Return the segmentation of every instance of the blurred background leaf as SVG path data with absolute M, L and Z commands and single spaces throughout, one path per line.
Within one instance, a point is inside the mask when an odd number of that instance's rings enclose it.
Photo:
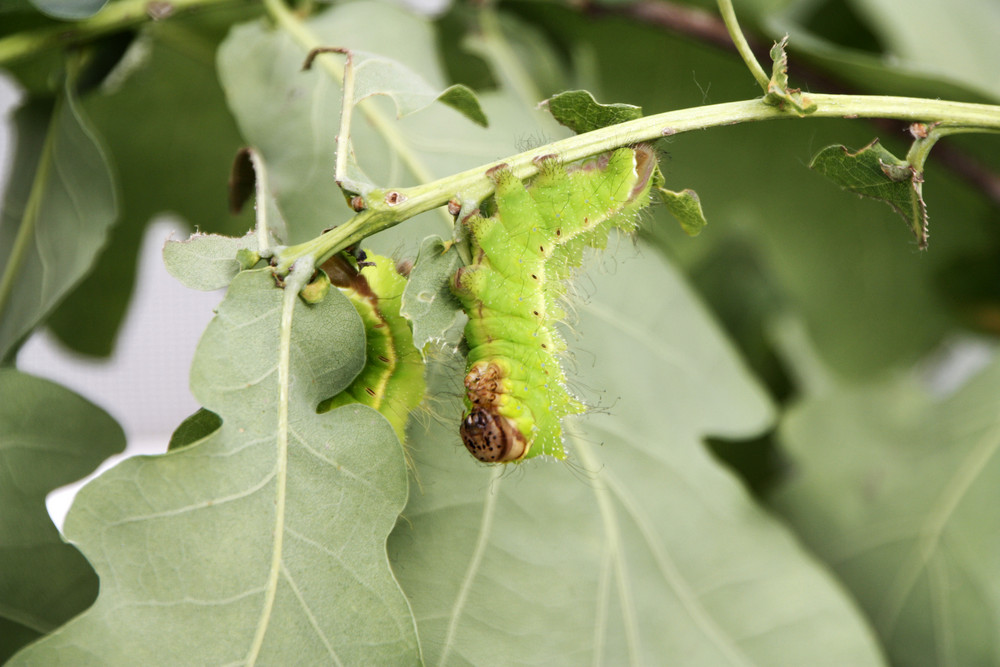
M 957 256 L 998 245 L 997 206 L 936 163 L 928 166 L 924 193 L 934 226 L 930 252 L 919 255 L 903 223 L 884 205 L 851 197 L 806 168 L 812 154 L 831 142 L 860 147 L 882 132 L 864 121 L 810 119 L 731 127 L 669 138 L 663 162 L 667 188 L 678 184 L 698 191 L 709 226 L 697 239 L 688 238 L 662 209 L 655 209 L 643 229 L 697 279 L 699 289 L 725 321 L 742 321 L 744 335 L 737 339 L 748 352 L 755 344 L 745 335 L 763 335 L 764 322 L 776 311 L 790 307 L 802 314 L 822 356 L 839 371 L 853 377 L 872 377 L 890 368 L 910 365 L 934 347 L 958 323 L 949 304 L 938 296 L 937 273 Z M 517 4 L 518 11 L 543 27 L 569 52 L 589 51 L 596 66 L 590 88 L 598 99 L 626 101 L 641 106 L 646 114 L 756 95 L 754 83 L 736 57 L 652 26 L 621 19 L 594 20 L 552 5 Z M 770 296 L 766 302 L 744 300 L 744 291 L 754 289 L 728 260 L 735 251 L 753 263 Z M 881 137 L 889 149 L 900 153 L 903 145 L 893 136 Z M 755 368 L 767 364 L 751 356 Z M 711 275 L 714 288 L 700 280 Z M 746 324 L 752 319 L 760 323 L 755 329 Z M 627 51 L 614 45 L 629 42 Z
M 269 168 L 272 187 L 289 227 L 290 242 L 302 242 L 353 215 L 334 183 L 335 142 L 341 109 L 340 85 L 318 62 L 307 72 L 300 71 L 308 50 L 285 33 L 262 22 L 247 24 L 235 29 L 219 53 L 219 69 L 229 103 L 247 141 L 258 148 Z M 375 97 L 365 104 L 377 115 L 366 119 L 361 109 L 356 109 L 351 140 L 361 168 L 378 185 L 405 186 L 446 176 L 511 153 L 522 139 L 547 119 L 513 95 L 512 85 L 503 78 L 504 66 L 493 60 L 505 94 L 479 96 L 491 126 L 482 129 L 447 106 L 438 103 L 397 121 L 391 100 Z M 334 7 L 305 22 L 304 27 L 320 44 L 376 52 L 405 64 L 438 90 L 446 86 L 431 22 L 386 3 L 360 2 Z M 414 257 L 421 239 L 429 233 L 452 237 L 451 217 L 428 213 L 374 238 L 371 248 L 379 254 L 405 253 Z M 488 35 L 476 40 L 484 49 L 498 41 L 498 35 Z M 543 98 L 531 93 L 531 106 Z
M 0 359 L 7 359 L 28 333 L 42 321 L 90 269 L 107 239 L 109 229 L 117 217 L 116 191 L 103 150 L 77 105 L 71 84 L 67 83 L 55 101 L 37 101 L 24 104 L 15 115 L 18 141 L 12 172 L 4 197 L 0 231 Z
M 1000 455 L 1000 424 L 995 403 L 1000 392 L 1000 364 L 996 360 L 953 394 L 943 395 L 914 373 L 901 374 L 862 384 L 842 383 L 819 364 L 790 349 L 793 364 L 811 377 L 805 394 L 784 417 L 778 437 L 791 462 L 793 474 L 773 498 L 773 504 L 818 555 L 832 567 L 863 606 L 894 663 L 907 665 L 992 664 L 1000 661 L 996 640 L 1000 603 L 997 569 L 1000 558 Z
M 93 15 L 106 5 L 108 0 L 30 0 L 31 4 L 40 11 L 55 18 L 70 20 L 76 20 L 86 18 Z
M 214 71 L 214 50 L 232 21 L 246 16 L 247 11 L 211 9 L 194 16 L 181 16 L 162 22 L 146 24 L 115 71 L 83 103 L 109 150 L 122 195 L 122 216 L 90 276 L 67 299 L 48 322 L 51 329 L 61 341 L 76 352 L 100 357 L 109 356 L 133 294 L 140 243 L 150 220 L 158 214 L 169 213 L 203 232 L 240 236 L 253 226 L 252 209 L 235 218 L 227 210 L 227 182 L 230 164 L 242 143 L 225 105 Z
M 769 402 L 680 277 L 646 247 L 639 258 L 620 248 L 611 270 L 589 274 L 590 295 L 578 309 L 572 383 L 587 394 L 594 411 L 579 419 L 566 419 L 570 464 L 541 461 L 505 469 L 480 465 L 462 449 L 456 432 L 461 406 L 438 407 L 444 419 L 410 431 L 419 486 L 412 487 L 410 501 L 389 542 L 393 566 L 414 608 L 426 661 L 436 664 L 525 664 L 543 657 L 547 664 L 695 664 L 882 665 L 877 645 L 849 599 L 786 530 L 759 508 L 738 482 L 710 457 L 700 441 L 706 434 L 744 438 L 767 428 L 774 416 Z M 436 394 L 458 393 L 461 377 L 445 372 L 437 377 Z
M 0 660 L 6 660 L 22 646 L 51 631 L 90 606 L 98 593 L 98 578 L 86 559 L 72 546 L 65 544 L 45 508 L 46 493 L 88 475 L 107 457 L 125 449 L 125 437 L 121 428 L 107 413 L 74 392 L 46 380 L 6 368 L 0 370 L 0 488 L 0 601 Z

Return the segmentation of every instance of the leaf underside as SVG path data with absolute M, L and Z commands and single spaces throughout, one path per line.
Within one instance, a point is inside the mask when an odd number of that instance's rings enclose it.
M 610 407 L 567 422 L 570 464 L 534 460 L 515 476 L 478 464 L 465 454 L 452 424 L 435 422 L 413 430 L 410 443 L 421 485 L 412 487 L 410 503 L 389 541 L 390 557 L 415 613 L 427 664 L 455 664 L 528 663 L 542 654 L 548 664 L 658 664 L 881 665 L 871 634 L 836 586 L 785 530 L 757 507 L 741 486 L 710 459 L 700 442 L 706 433 L 735 437 L 760 431 L 772 419 L 768 403 L 673 271 L 649 258 L 618 261 L 615 275 L 593 275 L 593 298 L 579 309 L 578 348 L 602 351 L 597 365 L 578 366 L 577 385 L 603 389 L 590 404 Z M 657 300 L 640 306 L 629 294 L 642 285 L 656 285 Z M 457 370 L 440 370 L 431 394 L 456 385 Z
M 82 489 L 66 520 L 66 536 L 82 550 L 101 576 L 101 594 L 91 609 L 17 657 L 12 664 L 67 662 L 104 665 L 282 663 L 291 655 L 304 664 L 414 663 L 418 648 L 408 606 L 387 566 L 384 542 L 405 502 L 407 483 L 403 454 L 393 430 L 381 415 L 359 404 L 316 415 L 316 403 L 346 386 L 362 363 L 364 338 L 359 318 L 347 299 L 334 290 L 317 306 L 306 306 L 294 293 L 289 373 L 292 381 L 282 390 L 281 314 L 284 291 L 277 288 L 268 269 L 239 274 L 199 346 L 192 369 L 192 385 L 200 402 L 223 419 L 221 428 L 195 444 L 159 456 L 130 458 Z

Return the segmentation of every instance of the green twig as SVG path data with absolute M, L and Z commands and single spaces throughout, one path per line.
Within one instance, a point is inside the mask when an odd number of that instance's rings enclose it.
M 542 146 L 505 159 L 411 188 L 373 191 L 369 197 L 369 208 L 347 222 L 308 242 L 283 249 L 277 256 L 276 270 L 285 274 L 299 257 L 312 256 L 317 263 L 367 237 L 423 212 L 443 205 L 456 195 L 461 202 L 478 202 L 490 194 L 493 186 L 486 176 L 487 170 L 505 163 L 518 179 L 526 179 L 537 173 L 536 157 L 556 153 L 566 163 L 617 148 L 695 130 L 757 121 L 800 118 L 756 99 L 666 112 L 607 127 Z M 937 131 L 1000 131 L 1000 106 L 905 97 L 814 94 L 810 98 L 818 107 L 809 117 L 844 118 L 887 118 L 915 122 L 936 123 Z
M 354 105 L 355 73 L 352 53 L 347 52 L 344 67 L 344 77 L 342 89 L 342 108 L 339 132 L 337 138 L 337 150 L 335 174 L 335 179 L 339 185 L 344 182 L 347 177 L 347 171 L 348 159 L 352 150 L 351 133 L 351 122 Z
M 923 171 L 923 167 L 930 152 L 939 139 L 949 135 L 976 132 L 995 132 L 999 130 L 990 130 L 979 127 L 953 126 L 945 126 L 934 124 L 929 126 L 921 123 L 914 123 L 910 130 L 914 137 L 914 141 L 905 157 L 908 164 L 918 171 Z M 923 137 L 918 133 L 923 132 Z
M 718 0 L 718 7 L 729 34 L 740 55 L 763 90 L 767 93 L 770 82 L 770 78 L 757 60 L 740 28 L 731 0 Z
M 269 257 L 271 252 L 270 243 L 271 234 L 267 203 L 270 196 L 270 186 L 267 171 L 257 150 L 252 148 L 249 153 L 255 176 L 256 221 L 255 228 L 258 244 L 258 251 L 261 256 Z

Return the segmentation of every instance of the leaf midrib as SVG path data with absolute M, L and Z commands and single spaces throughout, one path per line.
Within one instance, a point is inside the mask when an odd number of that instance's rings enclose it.
M 444 667 L 454 645 L 458 627 L 468 596 L 478 572 L 483 557 L 489 545 L 489 539 L 496 510 L 496 500 L 499 495 L 499 488 L 504 465 L 495 465 L 491 471 L 491 480 L 487 487 L 481 520 L 479 534 L 464 577 L 456 595 L 442 647 L 442 651 L 437 665 Z

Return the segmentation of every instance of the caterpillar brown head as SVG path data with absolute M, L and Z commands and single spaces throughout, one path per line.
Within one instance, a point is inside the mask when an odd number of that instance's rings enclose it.
M 521 459 L 527 451 L 527 441 L 513 420 L 485 409 L 475 409 L 463 419 L 460 428 L 460 434 L 466 447 L 475 458 L 485 463 L 505 463 Z

